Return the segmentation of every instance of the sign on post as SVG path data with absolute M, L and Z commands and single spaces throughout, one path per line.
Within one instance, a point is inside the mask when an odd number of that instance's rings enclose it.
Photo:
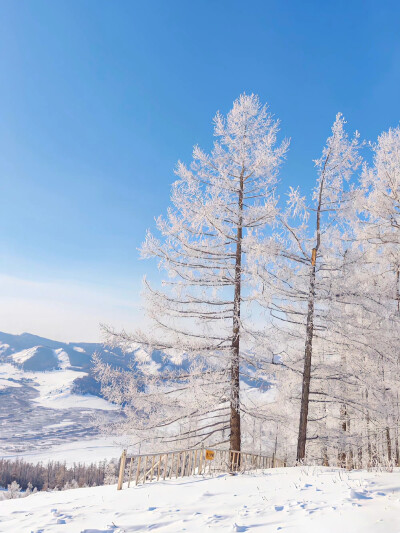
M 206 452 L 205 456 L 206 460 L 214 460 L 215 452 L 210 450 L 206 450 Z

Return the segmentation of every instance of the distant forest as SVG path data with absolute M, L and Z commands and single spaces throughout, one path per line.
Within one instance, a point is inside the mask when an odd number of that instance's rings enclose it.
M 118 468 L 118 461 L 93 463 L 89 465 L 78 463 L 68 466 L 64 463 L 51 461 L 45 464 L 41 463 L 33 464 L 26 462 L 22 459 L 12 460 L 8 460 L 0 459 L 0 487 L 7 488 L 14 480 L 18 483 L 22 490 L 26 490 L 29 484 L 38 490 L 61 489 L 82 487 L 87 486 L 96 486 L 106 484 L 111 484 L 115 482 Z

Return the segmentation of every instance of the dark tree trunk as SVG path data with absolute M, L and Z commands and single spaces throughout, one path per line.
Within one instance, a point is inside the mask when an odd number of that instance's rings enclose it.
M 231 387 L 230 410 L 230 449 L 236 451 L 241 451 L 241 430 L 240 407 L 240 317 L 241 297 L 242 261 L 243 215 L 244 177 L 244 170 L 243 168 L 240 177 L 239 195 L 238 200 L 239 216 L 237 232 L 235 268 L 234 295 L 232 352 L 231 361 Z
M 324 444 L 322 452 L 322 456 L 323 462 L 322 461 L 323 466 L 329 466 L 329 460 L 327 450 L 327 448 Z
M 390 431 L 389 427 L 386 427 L 386 435 L 387 447 L 387 451 L 388 461 L 391 462 L 392 458 L 392 447 L 391 440 Z
M 307 434 L 308 411 L 311 375 L 312 350 L 312 346 L 314 330 L 314 313 L 315 291 L 315 279 L 316 275 L 315 258 L 316 251 L 313 248 L 313 255 L 310 279 L 310 286 L 308 302 L 308 307 L 306 331 L 305 354 L 302 387 L 302 391 L 300 415 L 297 454 L 297 461 L 302 461 L 305 457 Z
M 358 449 L 358 468 L 361 469 L 363 468 L 363 451 L 361 446 L 359 446 Z
M 330 155 L 330 150 L 325 161 L 323 172 L 321 177 L 316 218 L 316 245 L 312 251 L 308 304 L 306 328 L 305 353 L 302 386 L 302 392 L 300 414 L 299 428 L 297 450 L 297 461 L 304 461 L 306 452 L 307 430 L 308 417 L 312 356 L 312 348 L 314 332 L 314 317 L 316 290 L 316 263 L 317 255 L 321 242 L 321 217 L 322 201 L 325 178 L 325 171 Z
M 340 422 L 341 431 L 345 434 L 347 430 L 347 410 L 346 405 L 342 404 L 340 411 L 341 424 Z M 338 465 L 341 469 L 346 467 L 346 457 L 345 444 L 343 444 L 341 449 L 339 449 L 338 456 Z
M 370 417 L 368 403 L 368 390 L 366 390 L 365 393 L 367 407 L 366 418 L 367 439 L 368 459 L 368 467 L 371 467 L 373 462 L 373 456 L 371 440 L 370 431 Z

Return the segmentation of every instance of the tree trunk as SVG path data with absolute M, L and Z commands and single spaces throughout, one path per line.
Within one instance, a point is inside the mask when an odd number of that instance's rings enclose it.
M 329 461 L 327 449 L 326 445 L 324 445 L 322 451 L 322 457 L 323 461 L 322 462 L 323 466 L 329 466 Z
M 240 326 L 241 288 L 242 261 L 243 215 L 244 177 L 244 170 L 243 168 L 240 177 L 239 196 L 238 200 L 239 216 L 237 232 L 235 268 L 234 293 L 233 324 L 232 353 L 231 360 L 231 387 L 230 410 L 230 449 L 236 451 L 241 451 L 241 431 L 240 408 Z
M 363 453 L 362 446 L 359 446 L 358 449 L 358 468 L 361 469 L 363 468 Z
M 313 252 L 310 279 L 310 286 L 308 302 L 308 307 L 306 331 L 305 354 L 302 387 L 302 391 L 300 415 L 297 454 L 297 461 L 302 461 L 305 457 L 305 453 L 307 434 L 307 429 L 311 371 L 312 349 L 314 326 L 315 285 L 316 271 L 315 261 L 316 255 L 316 250 L 314 247 Z
M 340 416 L 341 420 L 340 427 L 341 425 L 341 430 L 345 436 L 347 429 L 347 409 L 345 404 L 342 404 L 340 410 Z M 338 456 L 338 465 L 341 469 L 346 467 L 346 459 L 345 442 L 341 442 L 343 443 L 338 445 L 340 446 L 341 444 L 341 449 L 339 449 Z
M 392 460 L 392 447 L 391 440 L 390 431 L 389 427 L 386 427 L 386 433 L 387 449 L 387 453 L 389 464 Z
M 316 258 L 321 242 L 321 219 L 322 197 L 325 179 L 325 171 L 330 155 L 331 151 L 329 151 L 325 161 L 323 172 L 321 177 L 318 202 L 316 222 L 316 245 L 312 250 L 309 292 L 308 303 L 306 327 L 306 334 L 304 363 L 300 415 L 298 439 L 297 452 L 297 461 L 303 461 L 305 457 L 307 434 L 307 429 L 309 402 L 310 385 L 311 375 L 312 347 L 314 332 L 314 318 L 315 298 L 316 290 L 315 286 L 316 282 Z
M 365 393 L 367 410 L 366 415 L 366 424 L 367 438 L 368 460 L 368 467 L 371 467 L 373 462 L 373 457 L 371 440 L 370 431 L 370 418 L 368 402 L 368 390 L 366 390 Z

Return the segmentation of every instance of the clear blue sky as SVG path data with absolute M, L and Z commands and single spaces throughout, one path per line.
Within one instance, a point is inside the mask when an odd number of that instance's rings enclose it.
M 128 326 L 136 321 L 141 279 L 146 270 L 154 273 L 156 265 L 138 260 L 138 248 L 148 227 L 168 205 L 174 165 L 178 159 L 189 161 L 193 144 L 209 148 L 212 141 L 212 117 L 218 109 L 225 113 L 240 92 L 256 92 L 282 122 L 282 134 L 291 138 L 291 149 L 282 173 L 283 187 L 300 184 L 307 193 L 315 180 L 312 159 L 318 156 L 337 112 L 343 112 L 352 130 L 358 128 L 364 138 L 373 139 L 383 130 L 398 124 L 400 117 L 400 8 L 399 2 L 339 1 L 333 2 L 204 0 L 195 2 L 184 0 L 135 1 L 109 0 L 1 0 L 0 5 L 0 196 L 0 331 L 29 331 L 68 340 L 96 340 L 99 319 Z

